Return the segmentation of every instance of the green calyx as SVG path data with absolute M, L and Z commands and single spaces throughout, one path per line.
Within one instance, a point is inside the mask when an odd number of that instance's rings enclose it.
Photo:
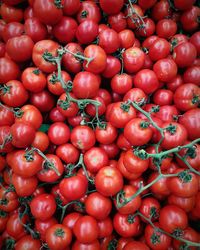
M 36 69 L 32 71 L 35 75 L 39 75 L 40 74 L 40 70 L 38 69 Z
M 60 228 L 56 229 L 56 231 L 54 233 L 55 236 L 63 238 L 65 234 L 64 230 L 61 228 Z
M 62 1 L 60 0 L 54 0 L 54 4 L 58 9 L 62 9 L 63 8 Z
M 154 232 L 151 237 L 151 240 L 152 244 L 157 245 L 155 244 L 160 243 L 160 235 Z
M 178 174 L 179 179 L 184 183 L 187 183 L 191 181 L 192 180 L 192 176 L 189 172 L 189 170 L 185 170 L 181 172 Z
M 130 107 L 130 103 L 126 102 L 122 102 L 124 103 L 121 103 L 120 107 L 123 111 L 128 112 L 129 112 Z
M 171 124 L 169 126 L 164 129 L 172 135 L 174 135 L 176 133 L 177 127 L 175 125 Z

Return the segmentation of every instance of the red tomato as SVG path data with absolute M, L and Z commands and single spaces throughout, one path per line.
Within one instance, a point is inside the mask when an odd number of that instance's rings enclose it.
M 118 48 L 119 50 L 120 44 L 120 40 L 118 34 L 115 30 L 111 29 L 106 29 L 102 31 L 101 31 L 99 35 L 99 46 L 103 48 L 106 53 L 109 54 L 113 53 L 117 51 Z
M 162 19 L 161 21 L 160 19 L 156 25 L 156 32 L 158 36 L 164 38 L 168 39 L 172 37 L 172 36 L 176 34 L 177 30 L 177 26 L 176 22 L 170 19 Z
M 91 43 L 97 38 L 98 34 L 98 25 L 95 21 L 90 19 L 86 19 L 86 20 L 80 23 L 76 31 L 76 37 L 79 43 L 84 44 L 89 44 Z
M 81 217 L 82 217 L 82 214 L 77 212 L 73 212 L 68 214 L 64 217 L 62 224 L 72 230 L 73 230 L 75 224 L 77 220 Z
M 41 244 L 40 240 L 32 238 L 32 236 L 31 235 L 27 235 L 25 236 L 24 236 L 19 239 L 15 245 L 15 249 L 18 250 L 24 249 L 31 250 L 40 250 L 41 248 Z
M 171 48 L 170 44 L 166 39 L 160 38 L 156 38 L 154 42 L 153 41 L 149 48 L 149 55 L 151 60 L 156 61 L 167 57 L 170 53 L 170 48 Z
M 95 2 L 91 1 L 83 1 L 85 2 L 81 2 L 80 7 L 77 14 L 77 19 L 79 23 L 80 23 L 86 20 L 92 20 L 96 22 L 97 23 L 99 23 L 101 19 L 101 13 L 99 8 Z
M 2 3 L 0 10 L 3 21 L 4 19 L 7 23 L 12 22 L 19 22 L 23 20 L 23 10 L 19 8 L 13 7 L 15 6 L 10 6 L 10 4 Z
M 77 162 L 79 157 L 79 152 L 77 148 L 71 144 L 69 143 L 65 144 L 64 144 L 57 147 L 56 151 L 56 155 L 63 161 L 67 164 L 72 163 L 72 164 Z
M 60 122 L 54 122 L 49 128 L 48 132 L 48 136 L 51 142 L 56 145 L 59 145 L 67 143 L 70 137 L 70 130 L 68 126 L 64 123 Z
M 108 14 L 109 15 L 111 15 L 119 13 L 122 7 L 123 7 L 124 1 L 122 0 L 107 0 L 109 1 L 104 0 L 100 0 L 100 6 L 104 12 Z
M 199 85 L 200 73 L 200 67 L 198 66 L 192 66 L 188 68 L 187 68 L 184 73 L 183 78 L 183 79 L 185 83 L 192 83 L 197 85 L 198 87 L 200 84 Z
M 57 220 L 53 217 L 52 217 L 48 219 L 44 221 L 45 220 L 35 219 L 35 228 L 40 234 L 41 239 L 45 241 L 45 237 L 47 229 L 56 224 L 57 224 Z
M 0 205 L 0 209 L 5 212 L 13 212 L 17 207 L 18 209 L 19 203 L 16 192 L 12 191 L 8 191 L 8 186 L 2 186 L 0 189 L 0 201 L 1 201 Z M 4 203 L 2 202 L 3 200 L 4 202 Z
M 132 47 L 127 49 L 126 49 L 124 53 L 123 54 L 124 66 L 125 70 L 129 73 L 135 73 L 139 71 L 143 66 L 144 64 L 145 56 L 144 52 L 140 49 L 136 47 Z
M 140 213 L 144 215 L 147 218 L 153 220 L 151 221 L 155 221 L 159 218 L 160 206 L 161 208 L 160 204 L 155 198 L 151 197 L 147 197 L 143 199 L 142 198 L 142 202 L 141 205 L 139 209 Z M 141 216 L 141 218 L 144 222 L 148 222 L 146 221 Z
M 181 197 L 171 194 L 172 195 L 168 196 L 168 204 L 175 205 L 183 209 L 184 211 L 189 212 L 195 207 L 195 204 L 196 200 L 195 196 L 193 196 L 186 198 Z
M 126 17 L 125 19 L 125 14 L 122 12 L 118 12 L 120 13 L 117 13 L 113 15 L 109 15 L 108 18 L 108 23 L 110 24 L 111 28 L 115 30 L 116 32 L 120 32 L 124 30 L 126 28 L 127 24 Z M 102 30 L 99 31 L 99 32 L 100 33 Z M 107 28 L 109 28 L 108 25 Z M 123 46 L 122 46 L 120 47 L 125 47 Z M 119 33 L 118 34 L 119 36 Z
M 55 103 L 54 96 L 48 91 L 44 89 L 40 92 L 35 93 L 31 93 L 30 98 L 30 103 L 36 107 L 42 112 L 47 112 L 51 110 L 54 107 Z

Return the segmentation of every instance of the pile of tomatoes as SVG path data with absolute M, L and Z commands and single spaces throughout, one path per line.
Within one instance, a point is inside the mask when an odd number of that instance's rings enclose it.
M 3 0 L 0 7 L 0 199 L 0 249 L 33 250 L 47 249 L 54 250 L 114 250 L 158 250 L 199 249 L 200 245 L 200 108 L 200 34 L 199 27 L 200 9 L 196 0 L 92 0 Z

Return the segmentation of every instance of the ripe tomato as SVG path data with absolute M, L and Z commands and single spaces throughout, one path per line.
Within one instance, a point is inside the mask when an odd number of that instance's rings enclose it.
M 119 50 L 120 44 L 120 40 L 118 35 L 116 31 L 112 29 L 106 29 L 102 31 L 101 31 L 99 35 L 99 46 L 103 48 L 106 53 L 109 54 L 113 53 L 117 51 L 118 48 Z
M 61 122 L 54 122 L 49 128 L 48 132 L 48 136 L 51 142 L 56 145 L 59 145 L 67 143 L 70 137 L 70 130 L 68 126 L 65 123 Z
M 81 217 L 82 217 L 82 214 L 77 212 L 73 212 L 68 214 L 64 217 L 62 224 L 72 230 L 73 230 L 73 228 L 77 220 Z
M 50 219 L 55 212 L 56 210 L 56 203 L 54 198 L 53 195 L 45 193 L 43 194 L 41 194 L 33 198 L 30 204 L 30 207 L 32 215 L 37 219 L 44 220 Z
M 160 89 L 158 90 L 154 93 L 153 98 L 154 103 L 161 106 L 166 105 L 171 105 L 173 101 L 173 97 L 174 95 L 172 91 L 167 89 Z
M 135 47 L 131 47 L 131 48 L 126 49 L 123 54 L 124 66 L 125 70 L 129 73 L 135 73 L 139 71 L 143 66 L 144 65 L 145 55 L 143 51 L 139 48 Z
M 127 243 L 123 249 L 124 250 L 130 250 L 134 249 L 143 250 L 150 250 L 149 248 L 145 243 L 137 241 L 130 241 L 128 244 Z
M 69 1 L 65 1 L 63 5 L 63 11 L 64 15 L 69 16 L 73 15 L 77 13 L 80 7 L 80 0 L 67 0 Z
M 160 19 L 156 25 L 156 32 L 159 37 L 168 39 L 172 37 L 172 36 L 176 34 L 177 30 L 177 25 L 175 21 L 170 19 L 162 19 L 161 21 Z
M 108 14 L 109 15 L 111 15 L 119 13 L 123 6 L 124 2 L 124 0 L 107 0 L 109 1 L 104 0 L 100 0 L 100 6 L 104 12 Z
M 95 2 L 91 1 L 83 1 L 85 2 L 81 2 L 80 7 L 78 11 L 77 16 L 76 16 L 79 23 L 80 23 L 86 20 L 92 20 L 96 22 L 97 23 L 99 23 L 101 19 L 101 13 L 99 8 Z
M 86 193 L 88 186 L 88 182 L 85 176 L 80 175 L 77 175 L 62 179 L 59 185 L 60 190 L 62 195 L 69 201 L 81 199 Z
M 77 240 L 76 240 L 72 246 L 72 248 L 70 249 L 75 250 L 81 250 L 85 249 L 92 250 L 101 250 L 100 244 L 98 240 L 95 240 L 91 243 L 82 243 Z
M 3 21 L 4 19 L 7 23 L 12 22 L 19 22 L 23 20 L 23 10 L 19 8 L 13 7 L 15 6 L 10 6 L 10 4 L 2 3 L 0 10 Z
M 125 215 L 118 213 L 117 212 L 114 216 L 113 220 L 113 224 L 114 228 L 118 234 L 122 237 L 128 238 L 129 237 L 133 237 L 137 235 L 140 229 L 140 220 L 138 216 L 134 216 L 130 214 L 129 215 Z
M 106 66 L 103 72 L 102 71 L 102 76 L 106 78 L 111 78 L 113 77 L 120 72 L 121 66 L 120 60 L 117 58 L 111 55 L 107 55 L 106 62 Z
M 55 224 L 48 228 L 45 235 L 47 245 L 51 248 L 50 249 L 54 250 L 65 249 L 69 246 L 72 240 L 72 234 L 71 230 L 67 227 L 61 224 Z
M 141 205 L 139 209 L 140 213 L 144 215 L 147 218 L 151 219 L 151 221 L 155 221 L 157 220 L 159 216 L 160 208 L 161 207 L 160 204 L 155 198 L 151 197 L 147 197 L 143 199 L 142 198 L 142 202 Z M 145 219 L 144 220 L 141 216 L 142 221 L 146 222 Z
M 40 234 L 41 239 L 45 241 L 45 237 L 47 229 L 54 225 L 58 223 L 56 219 L 53 217 L 52 217 L 48 219 L 44 221 L 45 220 L 35 219 L 35 228 Z
M 159 223 L 161 228 L 165 231 L 169 233 L 173 233 L 178 230 L 184 230 L 188 225 L 188 218 L 186 212 L 180 208 L 174 205 L 167 205 L 161 209 L 160 212 Z
M 127 26 L 127 22 L 125 16 L 126 15 L 122 12 L 118 12 L 120 13 L 117 13 L 113 15 L 109 15 L 108 18 L 108 23 L 112 29 L 113 29 L 117 32 L 119 36 L 119 32 L 123 31 Z M 99 33 L 103 30 L 102 28 L 101 30 L 99 30 Z M 101 26 L 102 27 L 102 24 L 100 24 Z M 125 47 L 123 46 L 122 46 L 120 47 Z M 108 25 L 107 27 L 109 28 Z
M 97 239 L 98 238 L 99 230 L 97 222 L 92 216 L 85 215 L 85 216 L 80 217 L 76 222 L 73 228 L 73 233 L 74 233 L 76 237 L 79 242 L 87 244 L 87 243 L 91 243 Z
M 11 134 L 11 127 L 9 126 L 1 126 L 0 129 L 0 146 L 1 144 L 0 152 L 3 153 L 8 153 L 12 151 L 13 149 Z
M 98 34 L 98 25 L 95 21 L 90 19 L 86 19 L 86 20 L 80 23 L 76 31 L 76 37 L 79 43 L 84 44 L 89 44 L 91 43 L 97 38 Z
M 40 250 L 41 248 L 41 244 L 40 240 L 32 238 L 32 236 L 30 235 L 26 235 L 22 237 L 17 241 L 17 243 L 15 245 L 15 249 L 18 250 L 24 249 L 31 250 Z
M 79 157 L 79 152 L 77 148 L 71 144 L 69 143 L 65 144 L 64 144 L 57 147 L 56 151 L 56 155 L 63 161 L 67 164 L 72 163 L 72 164 L 77 162 Z
M 98 220 L 102 220 L 106 219 L 106 217 L 110 214 L 112 207 L 112 203 L 110 199 L 106 197 L 105 197 L 99 193 L 98 192 L 94 192 L 87 196 L 85 203 L 85 208 L 88 215 L 92 216 L 96 219 Z
M 34 141 L 33 139 L 32 146 L 36 148 L 37 148 L 41 151 L 43 152 L 48 148 L 49 144 L 49 139 L 47 135 L 46 134 L 46 133 L 40 131 L 36 131 Z
M 30 98 L 30 103 L 36 107 L 42 112 L 47 112 L 51 110 L 55 105 L 55 100 L 53 95 L 48 91 L 44 89 L 40 92 L 35 93 L 31 93 Z
M 20 74 L 20 70 L 19 67 L 15 62 L 10 59 L 5 57 L 1 57 L 0 60 L 0 81 L 1 85 L 3 82 L 4 84 L 11 80 L 15 79 L 19 79 L 18 78 Z
M 173 205 L 175 205 L 183 209 L 184 211 L 189 212 L 195 207 L 196 199 L 196 198 L 197 197 L 193 196 L 186 198 L 180 197 L 172 194 L 168 196 L 168 204 Z
M 12 191 L 8 191 L 6 190 L 10 187 L 6 186 L 2 186 L 0 189 L 0 209 L 5 212 L 11 212 L 15 210 L 17 207 L 18 209 L 19 203 L 16 192 Z
M 112 196 L 114 195 L 122 189 L 123 185 L 123 179 L 122 175 L 118 169 L 111 167 L 107 166 L 102 168 L 97 172 L 97 173 L 95 177 L 95 186 L 98 192 L 105 196 Z
M 199 86 L 200 72 L 200 67 L 198 66 L 190 66 L 192 67 L 188 67 L 185 71 L 183 77 L 184 82 L 188 83 L 187 82 L 195 84 L 198 86 Z
M 37 92 L 35 93 L 42 91 L 45 87 L 47 82 L 46 77 L 40 70 L 35 67 L 27 67 L 22 73 L 21 79 L 23 84 L 26 89 L 32 92 Z

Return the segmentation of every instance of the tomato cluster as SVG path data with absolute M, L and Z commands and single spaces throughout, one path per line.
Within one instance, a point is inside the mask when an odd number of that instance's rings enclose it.
M 158 250 L 199 249 L 200 245 L 200 108 L 200 34 L 199 27 L 200 9 L 196 0 L 95 0 L 3 0 L 0 7 L 0 199 L 0 249 L 33 250 L 47 249 L 54 250 L 113 250 Z

